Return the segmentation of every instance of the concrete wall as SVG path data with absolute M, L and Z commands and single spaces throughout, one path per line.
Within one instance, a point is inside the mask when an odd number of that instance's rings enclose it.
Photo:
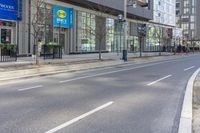
M 150 20 L 153 19 L 153 12 L 152 8 L 153 6 L 153 2 L 154 1 L 150 0 L 150 10 L 148 9 L 143 8 L 139 6 L 136 7 L 138 8 L 128 7 L 128 13 L 131 15 L 138 16 L 142 18 Z M 109 7 L 113 8 L 113 9 L 123 12 L 124 10 L 124 0 L 117 0 L 117 3 L 116 0 L 87 0 L 94 3 L 103 5 Z
M 76 5 L 81 6 L 88 8 L 95 8 L 95 6 L 103 5 L 103 6 L 111 8 L 113 13 L 116 15 L 121 14 L 123 14 L 124 8 L 124 0 L 71 0 L 66 2 L 66 0 L 57 0 L 67 3 L 71 3 Z M 131 7 L 131 6 L 127 8 L 128 12 L 128 17 L 136 19 L 145 20 L 152 20 L 153 18 L 153 0 L 148 0 L 149 2 L 149 8 L 145 8 L 138 6 L 135 8 Z

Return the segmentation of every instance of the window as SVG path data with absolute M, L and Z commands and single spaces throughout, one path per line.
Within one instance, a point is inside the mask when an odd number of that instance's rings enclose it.
M 81 44 L 79 48 L 78 49 L 83 52 L 88 52 L 95 51 L 95 29 L 96 25 L 95 20 L 95 15 L 89 13 L 83 12 L 79 12 L 80 27 L 81 33 Z
M 180 15 L 180 11 L 178 10 L 176 10 L 176 15 Z
M 176 3 L 176 8 L 180 8 L 180 3 Z
M 114 40 L 114 28 L 115 24 L 114 19 L 107 18 L 106 21 L 106 42 L 107 46 L 106 44 L 106 50 L 111 51 L 111 48 L 113 44 Z

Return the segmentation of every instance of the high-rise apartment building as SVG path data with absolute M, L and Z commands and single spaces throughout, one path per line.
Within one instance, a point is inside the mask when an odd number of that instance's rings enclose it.
M 167 47 L 168 51 L 172 50 L 174 47 L 173 38 L 174 40 L 173 34 L 173 30 L 174 30 L 176 25 L 176 21 L 175 8 L 176 4 L 175 0 L 154 0 L 153 3 L 153 17 L 152 24 L 150 24 L 149 28 L 149 32 L 153 33 L 150 38 L 149 41 L 149 43 L 150 47 L 154 46 L 154 45 L 159 47 L 160 50 L 160 46 Z M 165 51 L 164 49 L 163 51 Z
M 183 37 L 185 44 L 185 45 L 189 45 L 191 46 L 196 45 L 198 41 L 200 38 L 200 13 L 199 15 L 200 7 L 200 1 L 198 0 L 176 0 L 176 21 L 177 27 L 178 27 L 183 29 Z
M 176 20 L 175 9 L 175 0 L 154 0 L 154 6 L 153 11 L 154 17 L 153 21 L 157 23 L 163 24 L 165 25 L 174 26 L 176 25 L 176 21 L 175 18 Z

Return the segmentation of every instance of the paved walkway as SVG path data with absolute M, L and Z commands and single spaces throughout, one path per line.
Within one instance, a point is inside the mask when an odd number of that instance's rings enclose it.
M 31 57 L 21 58 L 16 62 L 14 62 L 0 63 L 0 83 L 7 81 L 12 80 L 23 78 L 33 77 L 40 76 L 50 75 L 58 73 L 68 72 L 75 71 L 91 69 L 95 68 L 99 68 L 127 63 L 130 61 L 137 64 L 147 62 L 163 60 L 177 58 L 182 57 L 182 55 L 170 56 L 173 53 L 163 53 L 161 54 L 166 56 L 155 56 L 159 54 L 157 53 L 146 53 L 145 57 L 146 56 L 149 56 L 145 58 L 143 53 L 143 58 L 134 58 L 139 56 L 140 55 L 136 53 L 132 54 L 129 54 L 129 61 L 127 62 L 122 61 L 124 60 L 120 60 L 121 56 L 122 55 L 118 55 L 115 53 L 108 53 L 106 54 L 102 54 L 103 60 L 101 61 L 98 60 L 98 54 L 77 55 L 69 55 L 64 56 L 62 60 L 61 59 L 55 60 L 46 60 L 40 59 L 40 65 L 35 65 L 34 66 L 35 62 Z
M 93 61 L 98 60 L 98 54 L 79 54 L 77 55 L 64 55 L 62 59 L 49 59 L 45 60 L 42 58 L 39 59 L 41 65 L 46 64 L 53 64 L 68 63 L 84 61 Z M 17 61 L 18 62 L 4 62 L 0 63 L 0 69 L 6 67 L 6 68 L 12 66 L 32 65 L 35 64 L 35 58 L 29 57 L 19 57 Z M 119 52 L 119 54 L 115 53 L 102 53 L 102 59 L 105 60 L 120 60 L 122 56 Z M 155 53 L 142 53 L 142 55 L 143 57 L 148 56 L 157 56 L 160 54 L 157 52 L 153 52 Z M 135 57 L 139 57 L 139 53 L 129 53 L 128 56 L 130 58 Z M 162 53 L 162 55 L 171 55 L 174 53 Z

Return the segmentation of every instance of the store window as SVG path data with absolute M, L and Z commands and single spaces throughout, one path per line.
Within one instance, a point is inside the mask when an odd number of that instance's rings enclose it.
M 81 22 L 80 23 L 81 27 L 80 25 L 81 35 L 81 44 L 79 48 L 80 51 L 83 52 L 90 52 L 95 51 L 95 31 L 96 27 L 95 20 L 95 15 L 89 13 L 83 12 L 79 12 L 79 17 Z
M 14 22 L 4 21 L 0 21 L 0 43 L 5 44 L 10 44 L 15 43 L 16 27 L 16 23 Z
M 161 28 L 156 26 L 150 25 L 149 24 L 147 35 L 147 43 L 149 43 L 145 46 L 145 50 L 148 51 L 159 51 L 159 42 L 162 37 L 162 33 Z
M 107 32 L 106 37 L 106 50 L 111 51 L 113 47 L 114 41 L 114 28 L 115 24 L 114 19 L 107 18 L 106 21 L 106 34 Z
M 11 33 L 11 29 L 1 29 L 1 43 L 6 44 L 11 44 L 11 35 L 12 37 Z

